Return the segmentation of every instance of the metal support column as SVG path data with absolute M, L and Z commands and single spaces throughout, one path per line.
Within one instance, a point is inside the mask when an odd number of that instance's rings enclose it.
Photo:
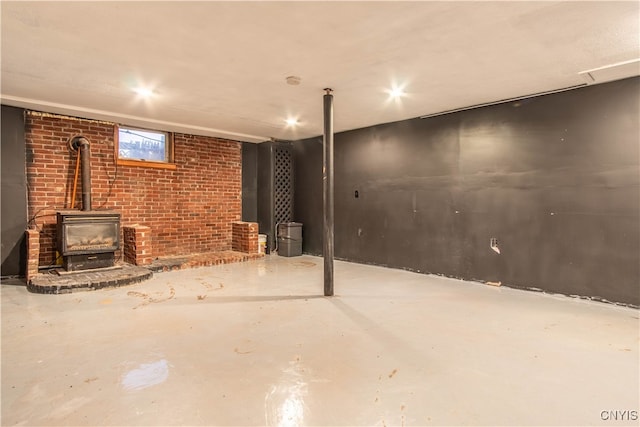
M 323 98 L 324 112 L 323 164 L 323 213 L 324 217 L 323 226 L 323 246 L 324 268 L 324 296 L 334 296 L 334 184 L 334 146 L 333 123 L 333 100 L 332 89 L 326 88 Z

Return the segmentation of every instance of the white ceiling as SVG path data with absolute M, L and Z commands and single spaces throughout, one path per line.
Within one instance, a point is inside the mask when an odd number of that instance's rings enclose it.
M 420 2 L 302 2 L 1 2 L 1 95 L 4 104 L 166 130 L 216 136 L 257 143 L 272 138 L 290 140 L 323 134 L 322 99 L 325 87 L 333 88 L 336 132 L 584 84 L 580 72 L 640 58 L 640 2 L 539 2 Z M 390 102 L 387 91 L 394 85 L 405 85 L 406 97 Z M 138 85 L 151 86 L 156 94 L 145 101 L 131 90 Z M 303 80 L 298 87 L 286 84 L 286 76 L 297 75 Z M 294 128 L 285 126 L 285 118 L 295 116 L 301 124 Z M 632 74 L 638 74 L 638 62 L 631 64 Z

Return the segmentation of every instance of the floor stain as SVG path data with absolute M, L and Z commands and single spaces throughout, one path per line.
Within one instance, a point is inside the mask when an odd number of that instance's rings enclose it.
M 97 380 L 99 378 L 97 377 L 90 377 L 92 378 L 88 378 L 83 381 L 86 383 L 90 383 Z
M 216 288 L 211 284 L 203 281 L 203 282 L 199 283 L 204 287 L 205 287 L 207 291 L 216 291 L 220 290 L 224 288 L 224 283 L 220 282 L 217 288 Z M 206 298 L 207 294 L 203 294 L 205 295 L 197 295 L 197 299 L 199 300 L 203 300 Z
M 103 300 L 102 301 L 101 299 L 100 304 L 105 305 L 111 304 L 112 302 L 113 301 L 109 298 Z
M 140 297 L 144 299 L 143 302 L 132 308 L 134 309 L 154 303 L 159 303 L 167 301 L 175 297 L 175 290 L 172 285 L 169 288 L 169 295 L 164 298 L 157 298 L 149 296 L 148 294 L 135 291 L 129 291 L 126 295 L 131 296 Z M 157 295 L 164 295 L 164 292 L 156 292 Z
M 397 371 L 397 369 L 395 369 L 387 376 L 390 378 L 394 377 L 396 375 Z
M 313 267 L 317 264 L 311 261 L 298 261 L 300 262 L 296 262 L 292 263 L 292 265 L 302 267 Z
M 236 346 L 236 348 L 234 348 L 234 352 L 238 354 L 248 354 L 253 352 L 251 351 L 243 351 L 239 350 Z
M 138 297 L 147 298 L 148 296 L 148 294 L 143 293 L 135 291 L 130 291 L 126 293 L 128 294 L 126 295 L 130 296 L 134 296 Z

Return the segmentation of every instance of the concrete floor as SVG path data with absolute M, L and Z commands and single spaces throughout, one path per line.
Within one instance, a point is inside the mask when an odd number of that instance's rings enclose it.
M 363 265 L 336 262 L 336 298 L 322 298 L 322 258 L 306 256 L 286 258 L 273 255 L 257 261 L 156 274 L 150 281 L 126 287 L 62 295 L 30 294 L 21 286 L 2 285 L 2 425 L 279 425 L 638 425 L 639 379 L 639 313 L 636 309 Z

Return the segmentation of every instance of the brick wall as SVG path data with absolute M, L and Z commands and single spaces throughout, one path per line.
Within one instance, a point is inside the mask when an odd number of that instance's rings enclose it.
M 28 205 L 30 224 L 40 230 L 40 265 L 48 265 L 56 263 L 55 244 L 55 211 L 70 208 L 75 168 L 76 152 L 69 149 L 68 142 L 73 136 L 83 135 L 91 142 L 92 209 L 111 209 L 122 213 L 122 227 L 135 224 L 150 227 L 151 251 L 155 256 L 168 256 L 227 250 L 232 248 L 232 222 L 241 220 L 241 143 L 217 138 L 174 133 L 176 170 L 158 169 L 135 166 L 114 165 L 114 124 L 34 112 L 27 112 L 25 134 L 27 150 Z M 75 207 L 81 208 L 81 180 L 78 179 Z

